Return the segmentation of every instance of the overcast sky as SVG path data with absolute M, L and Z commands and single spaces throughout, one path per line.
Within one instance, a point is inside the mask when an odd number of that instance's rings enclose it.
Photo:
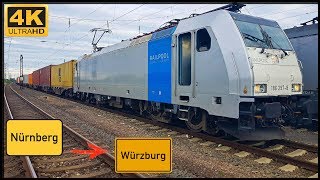
M 6 75 L 10 74 L 11 78 L 19 76 L 19 65 L 20 53 L 24 58 L 24 74 L 28 74 L 39 68 L 52 64 L 59 64 L 72 59 L 76 59 L 83 54 L 88 54 L 92 52 L 92 47 L 91 43 L 93 34 L 89 29 L 100 27 L 107 28 L 107 23 L 112 31 L 110 34 L 105 34 L 97 46 L 107 46 L 139 35 L 139 26 L 140 28 L 140 34 L 149 32 L 158 28 L 164 23 L 172 19 L 186 17 L 193 13 L 200 13 L 208 11 L 226 4 L 49 4 L 49 36 L 38 38 L 16 37 L 10 38 L 6 37 L 4 40 L 4 60 L 7 70 Z M 240 10 L 242 13 L 274 20 L 278 22 L 283 29 L 299 26 L 300 23 L 310 20 L 318 15 L 318 4 L 248 4 Z M 69 18 L 70 20 L 70 28 L 69 25 Z

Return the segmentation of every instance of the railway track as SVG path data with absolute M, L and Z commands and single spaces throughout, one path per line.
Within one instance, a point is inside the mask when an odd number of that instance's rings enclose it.
M 25 156 L 20 156 L 22 157 L 16 156 L 8 156 L 6 152 L 6 126 L 4 126 L 4 177 L 7 178 L 19 178 L 28 177 L 33 178 L 31 177 L 36 177 L 36 173 L 35 175 L 34 170 L 30 165 L 30 161 L 29 157 Z M 9 108 L 8 110 L 8 106 L 7 102 L 6 97 L 5 95 L 4 98 L 6 104 L 6 108 L 4 112 L 4 116 L 5 120 L 9 119 L 13 119 L 12 113 L 11 112 Z
M 171 131 L 175 131 L 183 134 L 187 134 L 195 138 L 199 138 L 203 140 L 216 143 L 242 151 L 254 154 L 271 159 L 284 163 L 297 166 L 314 172 L 318 172 L 318 165 L 313 159 L 305 160 L 303 154 L 307 154 L 311 157 L 318 157 L 318 147 L 301 143 L 296 142 L 287 140 L 277 140 L 265 142 L 259 142 L 254 144 L 259 144 L 261 145 L 248 144 L 244 142 L 233 141 L 219 137 L 214 137 L 210 135 L 202 133 L 198 133 L 192 132 L 184 128 L 176 126 L 170 125 L 155 121 L 150 121 L 150 119 L 147 119 L 138 115 L 132 114 L 132 112 L 127 112 L 123 110 L 114 109 L 102 107 L 98 107 L 94 105 L 77 100 L 71 99 L 73 101 L 88 105 L 89 106 L 94 107 L 113 113 L 118 114 L 127 118 L 132 119 L 136 119 L 145 123 L 154 125 L 163 128 L 167 128 L 171 130 Z M 291 153 L 287 151 L 298 151 L 297 154 L 300 156 L 295 156 L 295 153 Z M 302 154 L 302 155 L 299 155 L 299 151 Z
M 181 127 L 165 124 L 160 122 L 152 121 L 143 117 L 125 111 L 112 108 L 98 107 L 94 105 L 77 100 L 71 99 L 67 99 L 69 100 L 80 103 L 116 114 L 124 117 L 128 119 L 134 119 L 142 122 L 141 126 L 144 126 L 144 124 L 148 124 L 153 126 L 165 129 L 169 129 L 170 131 L 177 132 L 176 134 L 188 134 L 189 137 L 202 139 L 200 141 L 210 142 L 224 146 L 233 148 L 242 152 L 246 152 L 267 158 L 290 165 L 294 165 L 314 172 L 318 172 L 317 158 L 314 159 L 306 159 L 304 155 L 308 153 L 309 157 L 318 157 L 318 147 L 301 143 L 285 140 L 277 140 L 265 142 L 259 142 L 254 144 L 259 144 L 261 145 L 248 144 L 245 142 L 234 141 L 226 139 L 219 137 L 215 137 L 202 133 L 195 133 Z M 291 157 L 288 151 L 294 151 L 296 150 L 305 152 L 303 154 Z M 313 177 L 317 177 L 317 173 Z M 54 95 L 57 97 L 61 98 L 61 97 Z
M 291 157 L 288 155 L 286 155 L 290 153 L 276 152 L 286 147 L 300 151 L 305 152 L 304 154 L 314 154 L 313 157 L 318 157 L 318 147 L 301 143 L 291 141 L 287 140 L 277 140 L 265 142 L 264 141 L 252 144 L 245 144 L 248 142 L 243 142 L 233 141 L 219 137 L 215 137 L 204 133 L 200 133 L 192 132 L 184 128 L 176 126 L 165 124 L 160 122 L 152 121 L 143 117 L 135 115 L 129 114 L 125 112 L 112 109 L 107 109 L 107 111 L 118 114 L 125 117 L 138 120 L 147 124 L 151 124 L 159 127 L 169 129 L 174 132 L 178 132 L 181 134 L 187 134 L 193 138 L 200 138 L 202 141 L 211 142 L 236 149 L 245 152 L 251 153 L 260 156 L 265 157 L 284 163 L 297 166 L 314 172 L 318 172 L 318 164 L 310 161 L 313 159 L 307 160 L 303 159 L 302 155 L 301 158 L 295 156 Z M 280 146 L 282 148 L 276 148 Z
M 297 166 L 314 172 L 318 172 L 318 164 L 310 161 L 302 158 L 298 158 L 295 156 L 291 157 L 286 154 L 282 153 L 278 153 L 277 150 L 280 150 L 286 147 L 297 150 L 301 150 L 306 153 L 313 154 L 314 157 L 318 157 L 318 148 L 319 147 L 300 143 L 287 140 L 277 140 L 265 142 L 263 141 L 252 144 L 247 144 L 247 142 L 231 141 L 233 140 L 224 139 L 220 137 L 215 137 L 204 133 L 200 133 L 192 132 L 184 128 L 176 126 L 164 124 L 164 123 L 149 120 L 142 117 L 126 113 L 121 111 L 111 109 L 107 111 L 114 113 L 119 114 L 128 118 L 133 118 L 148 124 L 150 124 L 164 128 L 170 129 L 171 131 L 178 132 L 182 134 L 187 134 L 193 138 L 200 138 L 202 141 L 211 142 L 236 149 L 245 152 L 251 153 L 260 156 L 269 158 L 280 162 Z M 282 148 L 276 148 L 280 146 Z
M 84 155 L 75 155 L 69 152 L 72 149 L 81 149 L 88 148 L 88 142 L 94 145 L 99 145 L 99 142 L 93 142 L 69 127 L 63 124 L 63 154 L 60 156 L 34 156 L 30 157 L 26 156 L 22 157 L 23 162 L 23 169 L 17 172 L 7 173 L 7 177 L 30 177 L 34 178 L 38 177 L 61 178 L 74 178 L 72 177 L 80 178 L 103 177 L 125 177 L 144 178 L 143 175 L 136 173 L 129 173 L 121 174 L 115 173 L 114 168 L 115 160 L 112 154 L 108 153 L 105 153 L 92 160 L 88 160 L 88 157 Z M 6 104 L 9 114 L 11 114 L 10 119 L 56 119 L 20 95 L 10 86 L 6 86 L 4 95 Z M 13 158 L 16 156 L 7 156 Z

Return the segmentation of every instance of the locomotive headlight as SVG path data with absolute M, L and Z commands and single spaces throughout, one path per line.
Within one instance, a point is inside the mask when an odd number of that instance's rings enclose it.
M 267 85 L 265 84 L 256 84 L 254 90 L 255 88 L 255 93 L 266 93 L 267 91 Z
M 292 92 L 300 92 L 301 90 L 301 84 L 292 84 Z

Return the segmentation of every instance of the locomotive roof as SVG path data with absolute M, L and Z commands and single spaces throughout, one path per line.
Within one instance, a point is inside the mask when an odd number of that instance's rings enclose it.
M 89 57 L 109 52 L 119 49 L 125 48 L 131 45 L 135 45 L 143 42 L 148 41 L 152 38 L 151 37 L 154 39 L 164 36 L 170 32 L 177 26 L 180 20 L 182 20 L 192 18 L 197 16 L 189 16 L 189 17 L 181 19 L 173 19 L 178 21 L 177 22 L 169 23 L 172 21 L 166 22 L 170 24 L 157 29 L 156 30 L 149 33 L 146 33 L 142 35 L 126 40 L 122 40 L 121 42 L 105 47 L 104 47 L 99 51 L 90 54 L 86 54 L 80 57 L 79 59 L 86 59 Z M 138 41 L 141 39 L 146 39 L 143 41 Z M 225 11 L 223 10 L 217 10 L 220 11 Z M 203 14 L 199 14 L 199 16 L 201 15 Z M 158 34 L 155 36 L 153 35 Z M 134 42 L 136 43 L 131 43 Z
M 154 40 L 160 38 L 166 37 L 172 34 L 176 26 L 177 25 L 170 25 L 163 27 L 156 30 L 152 32 L 145 34 L 141 36 L 138 36 L 134 38 L 126 40 L 124 40 L 121 42 L 102 48 L 101 50 L 88 55 L 84 55 L 79 58 L 80 59 L 84 58 L 85 59 L 88 57 L 110 52 L 116 50 L 143 43 L 145 42 Z
M 295 27 L 287 29 L 284 30 L 287 35 L 289 39 L 301 37 L 307 36 L 318 35 L 318 24 L 312 24 L 310 25 L 306 25 L 298 27 Z
M 259 17 L 247 15 L 245 14 L 230 12 L 229 10 L 229 13 L 234 19 L 242 21 L 251 22 L 251 23 L 267 25 L 267 26 L 280 27 L 277 22 L 272 20 Z
M 105 47 L 103 47 L 100 51 L 92 53 L 92 54 L 82 56 L 84 59 L 88 59 L 86 57 L 94 56 L 97 55 L 110 52 L 116 50 L 124 48 L 142 43 L 149 41 L 153 39 L 165 36 L 169 33 L 173 33 L 171 32 L 178 26 L 179 22 L 183 20 L 195 18 L 209 13 L 213 13 L 222 12 L 222 11 L 227 12 L 235 19 L 242 20 L 255 23 L 268 25 L 271 26 L 275 27 L 279 27 L 278 23 L 275 21 L 262 18 L 233 12 L 221 9 L 221 10 L 212 11 L 200 14 L 195 15 L 193 14 L 188 17 L 180 19 L 173 19 L 177 21 L 175 22 L 172 21 L 166 22 L 170 24 L 168 25 L 160 28 L 156 30 L 149 33 L 144 34 L 127 40 L 122 40 L 124 41 Z M 79 58 L 82 59 L 81 57 Z

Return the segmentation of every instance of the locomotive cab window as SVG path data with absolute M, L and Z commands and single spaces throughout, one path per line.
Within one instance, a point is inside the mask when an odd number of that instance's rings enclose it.
M 210 49 L 211 45 L 211 39 L 209 34 L 207 30 L 204 28 L 205 29 L 201 29 L 197 31 L 197 50 L 198 52 L 207 51 Z

